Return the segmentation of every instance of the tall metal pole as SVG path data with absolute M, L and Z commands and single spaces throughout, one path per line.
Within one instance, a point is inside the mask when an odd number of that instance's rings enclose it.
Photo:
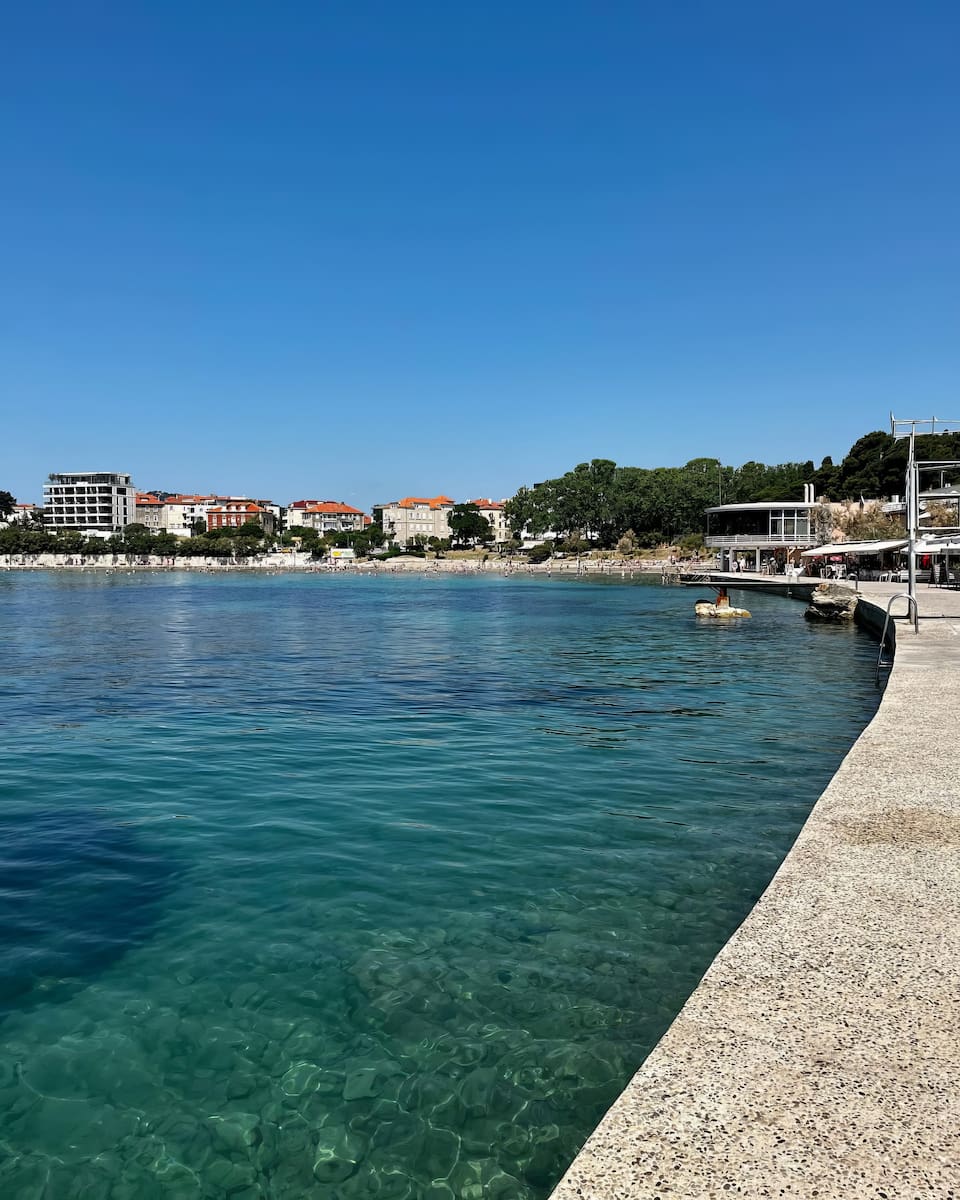
M 915 429 L 911 429 L 905 484 L 907 507 L 908 557 L 908 591 L 912 600 L 916 601 L 916 567 L 915 548 L 917 536 L 918 508 L 917 473 L 915 461 Z

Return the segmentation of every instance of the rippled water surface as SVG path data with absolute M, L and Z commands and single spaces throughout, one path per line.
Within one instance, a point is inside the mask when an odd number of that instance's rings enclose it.
M 75 575 L 16 574 L 0 577 L 3 754 L 0 765 L 0 1194 L 5 1200 L 224 1197 L 513 1200 L 545 1197 L 596 1122 L 673 1017 L 716 952 L 762 891 L 822 788 L 875 707 L 869 640 L 853 629 L 809 627 L 797 602 L 751 595 L 752 621 L 726 626 L 695 621 L 692 592 L 626 580 Z

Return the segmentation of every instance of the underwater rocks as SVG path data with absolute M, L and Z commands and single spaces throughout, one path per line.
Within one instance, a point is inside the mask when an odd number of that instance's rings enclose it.
M 118 819 L 77 807 L 26 812 L 6 811 L 0 814 L 0 866 L 4 883 L 0 904 L 0 1013 L 12 1011 L 30 1002 L 60 998 L 149 938 L 177 873 L 177 863 L 141 831 L 122 824 Z

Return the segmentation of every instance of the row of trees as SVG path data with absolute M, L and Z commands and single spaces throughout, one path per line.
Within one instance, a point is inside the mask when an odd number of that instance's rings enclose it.
M 0 531 L 0 554 L 29 554 L 52 553 L 78 556 L 129 555 L 136 556 L 157 555 L 162 556 L 238 558 L 250 557 L 263 551 L 274 539 L 265 536 L 260 525 L 249 525 L 234 529 L 225 529 L 186 539 L 180 539 L 165 531 L 152 532 L 139 522 L 128 525 L 122 533 L 106 538 L 91 536 L 79 530 L 50 531 L 35 522 L 13 523 Z
M 878 430 L 859 439 L 839 465 L 827 456 L 816 469 L 812 461 L 768 465 L 750 461 L 739 467 L 723 466 L 716 458 L 695 458 L 681 467 L 648 469 L 618 465 L 607 458 L 580 464 L 562 476 L 519 489 L 507 505 L 507 518 L 516 536 L 523 528 L 535 536 L 552 532 L 568 542 L 588 536 L 603 548 L 613 548 L 628 532 L 641 547 L 676 541 L 703 530 L 705 508 L 715 505 L 770 500 L 801 500 L 805 483 L 813 483 L 816 497 L 829 500 L 887 497 L 903 493 L 908 444 Z M 916 458 L 928 461 L 960 460 L 960 433 L 917 437 Z M 927 487 L 941 483 L 939 478 L 924 480 Z
M 739 468 L 723 467 L 716 459 L 702 458 L 692 460 L 682 467 L 648 469 L 618 466 L 610 459 L 597 459 L 581 464 L 563 476 L 520 489 L 507 505 L 507 518 L 515 534 L 525 528 L 536 537 L 550 531 L 566 539 L 588 536 L 604 548 L 612 548 L 627 531 L 632 531 L 641 545 L 653 545 L 702 530 L 704 508 L 721 503 L 802 496 L 802 485 L 814 472 L 813 463 L 791 463 L 770 467 L 752 461 Z
M 352 547 L 358 555 L 365 555 L 383 545 L 385 539 L 381 528 L 373 526 L 363 531 L 322 533 L 307 527 L 293 527 L 280 537 L 265 533 L 259 522 L 251 521 L 239 527 L 209 531 L 199 524 L 192 537 L 182 539 L 166 531 L 152 531 L 140 523 L 131 523 L 122 533 L 106 538 L 90 536 L 76 529 L 53 532 L 44 527 L 41 518 L 16 522 L 0 530 L 0 554 L 25 554 L 54 553 L 81 556 L 117 555 L 179 557 L 251 558 L 272 549 L 279 543 L 286 547 L 299 549 L 317 559 L 325 557 L 333 548 Z

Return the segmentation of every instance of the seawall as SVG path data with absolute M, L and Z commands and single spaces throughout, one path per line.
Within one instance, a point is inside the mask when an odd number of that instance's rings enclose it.
M 960 725 L 960 592 L 921 588 L 919 636 L 901 619 L 895 660 L 879 710 L 843 761 L 761 899 L 718 955 L 671 1026 L 601 1122 L 553 1193 L 553 1200 L 645 1200 L 700 1197 L 889 1198 L 960 1196 Z M 862 584 L 859 620 L 879 632 L 888 597 L 898 586 Z

